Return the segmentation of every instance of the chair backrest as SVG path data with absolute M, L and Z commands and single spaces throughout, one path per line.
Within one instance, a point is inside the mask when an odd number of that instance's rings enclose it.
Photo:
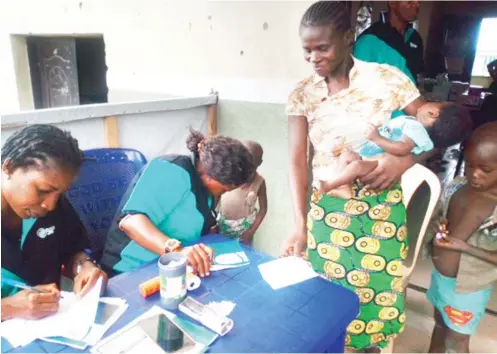
M 86 150 L 84 154 L 87 159 L 82 166 L 79 176 L 66 195 L 78 214 L 89 234 L 91 249 L 95 258 L 100 259 L 105 243 L 107 234 L 122 198 L 134 176 L 140 171 L 147 161 L 141 152 L 132 149 L 110 148 Z
M 434 212 L 441 194 L 441 185 L 438 177 L 431 171 L 425 167 L 418 164 L 416 164 L 403 174 L 401 183 L 404 196 L 404 200 L 407 210 L 407 220 L 409 247 L 407 258 L 404 260 L 403 277 L 404 286 L 407 286 L 423 243 L 431 218 Z

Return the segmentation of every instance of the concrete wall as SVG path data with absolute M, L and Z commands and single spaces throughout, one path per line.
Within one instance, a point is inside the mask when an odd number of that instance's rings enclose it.
M 133 99 L 135 93 L 187 95 L 207 94 L 211 88 L 216 88 L 224 98 L 269 102 L 283 102 L 294 82 L 310 72 L 302 58 L 298 35 L 298 24 L 301 16 L 312 1 L 227 2 L 143 0 L 80 0 L 1 0 L 0 6 L 0 112 L 20 110 L 14 64 L 19 59 L 12 57 L 11 35 L 75 35 L 102 34 L 106 45 L 107 81 L 110 102 Z
M 261 171 L 267 179 L 269 198 L 269 213 L 256 238 L 256 246 L 272 254 L 277 254 L 282 240 L 289 232 L 292 221 L 288 184 L 287 129 L 284 107 L 288 94 L 297 81 L 310 74 L 311 69 L 303 59 L 297 28 L 301 17 L 312 1 L 246 1 L 128 0 L 0 0 L 0 103 L 0 112 L 24 110 L 23 102 L 30 93 L 16 81 L 16 75 L 23 67 L 18 56 L 22 48 L 12 53 L 12 35 L 103 35 L 105 45 L 109 102 L 135 101 L 176 96 L 206 95 L 212 87 L 219 92 L 219 133 L 241 138 L 259 140 L 265 148 L 265 157 Z M 83 128 L 74 134 L 83 140 L 88 139 Z M 143 130 L 134 136 L 137 140 L 146 137 L 145 124 Z M 352 3 L 352 19 L 356 16 L 358 3 Z M 135 118 L 127 117 L 131 125 Z
M 159 101 L 119 104 L 101 104 L 38 110 L 5 115 L 2 116 L 1 144 L 3 145 L 6 139 L 27 122 L 53 124 L 71 133 L 78 140 L 81 150 L 106 147 L 104 131 L 104 116 L 116 116 L 118 120 L 118 133 L 120 146 L 124 148 L 133 148 L 142 152 L 148 159 L 167 153 L 181 153 L 188 154 L 185 143 L 189 126 L 201 131 L 207 134 L 207 104 L 212 104 L 216 100 L 214 96 L 186 99 L 171 99 Z

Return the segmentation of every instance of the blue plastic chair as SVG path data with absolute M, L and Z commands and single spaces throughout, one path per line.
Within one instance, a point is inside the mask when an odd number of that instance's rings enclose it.
M 66 195 L 82 221 L 89 234 L 91 249 L 94 259 L 100 260 L 106 240 L 107 234 L 122 198 L 132 180 L 147 162 L 143 154 L 137 150 L 117 148 L 88 149 L 84 153 L 87 159 L 82 166 L 79 176 Z

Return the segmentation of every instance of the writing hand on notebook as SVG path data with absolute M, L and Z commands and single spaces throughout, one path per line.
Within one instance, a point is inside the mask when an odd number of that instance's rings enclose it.
M 2 299 L 2 321 L 12 318 L 39 319 L 56 313 L 59 307 L 60 292 L 55 283 L 33 287 L 38 291 L 32 290 L 23 290 L 10 297 Z
M 193 272 L 201 277 L 209 276 L 214 254 L 213 250 L 203 244 L 199 244 L 189 247 L 185 247 L 181 252 L 187 257 L 188 263 L 193 269 Z
M 75 276 L 74 281 L 73 292 L 78 296 L 82 297 L 88 293 L 93 287 L 96 283 L 99 278 L 102 277 L 102 294 L 105 289 L 107 284 L 108 278 L 107 274 L 97 266 L 90 262 L 86 262 L 82 267 L 80 272 Z

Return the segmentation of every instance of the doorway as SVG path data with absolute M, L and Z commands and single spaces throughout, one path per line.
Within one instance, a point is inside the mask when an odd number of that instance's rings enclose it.
M 106 80 L 107 67 L 105 61 L 105 44 L 102 36 L 80 37 L 52 37 L 28 36 L 26 40 L 34 108 L 38 109 L 99 103 L 108 103 L 108 90 Z

